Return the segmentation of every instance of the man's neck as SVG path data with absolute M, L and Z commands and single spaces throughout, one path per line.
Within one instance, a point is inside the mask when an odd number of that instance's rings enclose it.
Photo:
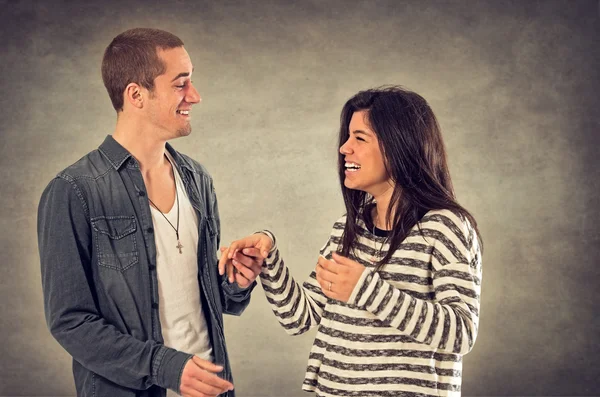
M 165 147 L 166 141 L 158 138 L 156 133 L 143 128 L 138 124 L 124 118 L 119 118 L 112 137 L 134 156 L 139 163 L 142 174 L 154 172 L 162 169 L 165 164 Z

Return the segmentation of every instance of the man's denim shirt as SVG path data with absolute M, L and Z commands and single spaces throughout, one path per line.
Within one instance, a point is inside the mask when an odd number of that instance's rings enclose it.
M 164 346 L 159 318 L 155 239 L 148 198 L 138 161 L 109 134 L 98 150 L 93 151 L 59 174 L 43 192 L 38 212 L 38 234 L 46 321 L 51 333 L 73 358 L 73 372 L 78 396 L 165 396 L 165 387 L 178 391 L 183 367 L 192 355 Z M 173 157 L 189 198 L 198 215 L 198 274 L 203 308 L 206 318 L 216 363 L 225 368 L 218 376 L 233 381 L 225 344 L 222 313 L 240 315 L 249 302 L 254 283 L 247 289 L 241 289 L 218 274 L 216 255 L 220 237 L 220 225 L 216 198 L 211 177 L 200 164 L 176 151 L 167 143 L 166 148 Z

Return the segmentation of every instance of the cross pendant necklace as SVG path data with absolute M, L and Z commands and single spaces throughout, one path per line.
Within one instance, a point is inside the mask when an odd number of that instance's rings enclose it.
M 174 226 L 169 220 L 166 216 L 152 201 L 148 196 L 149 201 L 155 209 L 157 209 L 169 224 L 174 230 L 176 234 L 177 241 L 177 245 L 178 246 L 174 247 L 178 249 L 180 254 L 182 254 L 182 248 L 185 247 L 181 244 L 179 236 L 179 207 L 177 190 L 176 190 L 177 212 L 177 227 Z
M 184 247 L 181 243 L 179 237 L 179 205 L 177 187 L 177 183 L 173 164 L 171 164 L 176 193 L 177 217 L 177 226 L 175 227 L 169 220 L 166 216 L 152 201 L 148 194 L 148 199 L 151 205 L 157 210 L 158 210 L 165 219 L 174 230 L 176 234 L 177 244 L 176 248 L 178 249 L 180 254 L 182 254 L 182 248 Z
M 182 250 L 183 246 L 180 241 L 179 239 L 179 235 L 178 232 L 176 232 L 177 240 L 178 243 L 176 247 L 179 251 L 180 254 L 182 254 Z

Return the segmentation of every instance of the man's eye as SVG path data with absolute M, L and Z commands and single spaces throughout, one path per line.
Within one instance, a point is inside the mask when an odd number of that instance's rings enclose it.
M 183 88 L 186 86 L 184 85 L 177 85 L 174 87 L 179 88 Z

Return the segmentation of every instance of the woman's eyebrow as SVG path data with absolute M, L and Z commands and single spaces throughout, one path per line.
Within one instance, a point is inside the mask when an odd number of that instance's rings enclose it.
M 362 130 L 356 129 L 358 130 L 353 130 L 352 133 L 355 134 L 362 134 L 366 136 L 370 136 L 371 134 L 369 132 Z

